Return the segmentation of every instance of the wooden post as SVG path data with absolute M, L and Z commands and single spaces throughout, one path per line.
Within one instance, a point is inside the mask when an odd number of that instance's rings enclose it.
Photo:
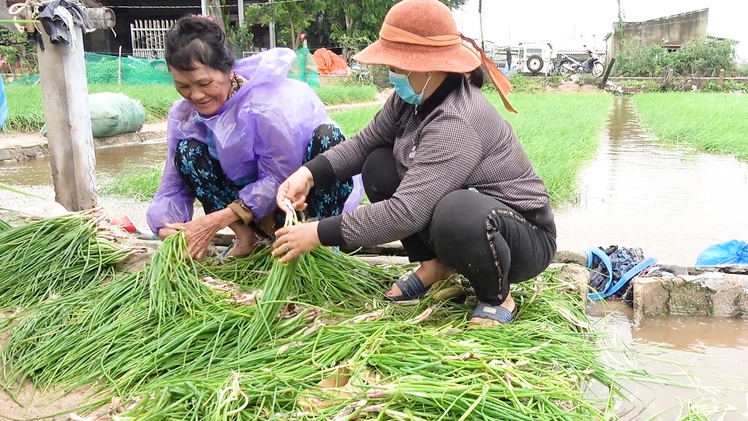
M 95 189 L 95 158 L 88 95 L 82 31 L 78 26 L 70 28 L 71 40 L 76 46 L 75 53 L 71 54 L 71 44 L 52 44 L 47 34 L 41 33 L 45 49 L 38 48 L 38 62 L 43 94 L 43 101 L 55 196 L 55 200 L 70 211 L 80 211 L 93 208 L 98 204 Z
M 670 90 L 672 86 L 673 78 L 673 70 L 672 68 L 668 68 L 666 72 L 665 79 L 663 85 L 665 89 L 666 90 Z
M 615 57 L 611 58 L 605 71 L 600 85 L 599 86 L 600 89 L 605 89 L 610 73 L 615 62 Z

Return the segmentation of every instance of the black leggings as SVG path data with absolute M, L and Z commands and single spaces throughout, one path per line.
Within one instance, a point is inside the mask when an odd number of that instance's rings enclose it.
M 501 304 L 507 297 L 510 283 L 516 283 L 533 277 L 542 272 L 552 260 L 556 250 L 556 229 L 549 206 L 531 215 L 542 214 L 543 218 L 533 219 L 546 221 L 539 226 L 499 201 L 473 190 L 458 190 L 448 194 L 437 204 L 430 225 L 420 232 L 401 240 L 411 262 L 426 261 L 437 258 L 469 280 L 479 300 L 492 305 Z M 366 195 L 372 203 L 387 199 L 394 194 L 401 181 L 396 170 L 391 148 L 380 148 L 370 154 L 361 170 Z

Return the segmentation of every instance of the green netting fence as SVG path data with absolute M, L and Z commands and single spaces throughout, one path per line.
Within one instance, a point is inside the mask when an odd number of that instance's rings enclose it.
M 149 84 L 156 84 L 160 83 L 171 84 L 173 80 L 164 59 L 146 59 L 131 57 L 121 57 L 92 53 L 85 53 L 87 77 L 89 84 L 122 84 L 126 85 Z M 288 77 L 306 82 L 313 87 L 319 87 L 319 77 L 314 60 L 308 48 L 304 47 L 297 51 L 297 59 L 289 72 Z M 28 75 L 12 83 L 34 85 L 39 83 L 39 75 Z
M 90 53 L 85 53 L 87 77 L 89 84 L 123 84 L 127 85 L 163 83 L 168 84 L 174 83 L 169 73 L 165 60 L 161 59 L 146 59 L 131 57 L 121 57 L 109 55 Z M 32 75 L 21 78 L 14 83 L 35 84 L 39 82 L 39 75 Z

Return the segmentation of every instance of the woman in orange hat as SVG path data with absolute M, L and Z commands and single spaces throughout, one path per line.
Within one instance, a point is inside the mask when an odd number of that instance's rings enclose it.
M 353 58 L 364 64 L 388 65 L 395 92 L 369 124 L 352 139 L 334 147 L 302 166 L 280 186 L 277 199 L 279 206 L 289 198 L 297 209 L 303 209 L 309 190 L 361 172 L 370 204 L 340 216 L 277 230 L 274 254 L 288 261 L 321 245 L 373 246 L 400 239 L 411 261 L 421 264 L 395 282 L 385 298 L 399 302 L 420 298 L 432 284 L 457 272 L 469 280 L 479 302 L 470 321 L 483 325 L 509 323 L 514 319 L 518 307 L 510 295 L 509 284 L 532 278 L 547 268 L 556 250 L 556 229 L 547 191 L 542 180 L 538 177 L 510 125 L 481 92 L 485 68 L 509 111 L 514 111 L 506 98 L 512 86 L 473 41 L 460 35 L 450 10 L 437 0 L 403 0 L 389 9 L 378 40 Z

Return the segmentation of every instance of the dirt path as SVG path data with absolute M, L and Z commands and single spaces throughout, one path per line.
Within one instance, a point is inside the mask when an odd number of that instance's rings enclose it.
M 24 420 L 34 420 L 43 418 L 52 421 L 66 421 L 70 420 L 69 415 L 72 409 L 87 402 L 90 395 L 85 389 L 78 389 L 64 396 L 54 392 L 42 393 L 34 389 L 30 384 L 26 384 L 21 390 L 17 392 L 16 401 L 6 391 L 0 391 L 0 419 Z M 80 413 L 77 415 L 86 415 Z

